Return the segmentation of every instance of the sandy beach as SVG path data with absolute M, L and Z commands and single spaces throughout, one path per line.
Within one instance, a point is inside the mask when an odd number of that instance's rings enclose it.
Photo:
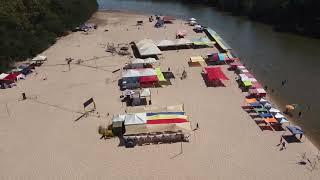
M 178 78 L 184 69 L 188 72 L 188 78 L 184 80 L 177 78 L 172 82 L 172 86 L 151 89 L 153 106 L 162 106 L 183 104 L 193 126 L 199 122 L 200 129 L 192 133 L 189 143 L 182 143 L 182 153 L 180 143 L 142 146 L 128 149 L 119 145 L 119 138 L 101 140 L 97 130 L 99 125 L 111 124 L 112 115 L 123 114 L 127 108 L 120 101 L 121 92 L 118 86 L 118 81 L 121 76 L 121 70 L 115 73 L 111 71 L 121 68 L 130 60 L 128 56 L 112 55 L 104 50 L 109 42 L 116 45 L 149 38 L 155 41 L 166 39 L 174 40 L 177 29 L 183 28 L 188 31 L 187 38 L 204 37 L 204 33 L 195 33 L 184 21 L 175 20 L 173 24 L 167 24 L 165 28 L 153 28 L 154 22 L 149 23 L 147 15 L 113 11 L 113 12 L 97 12 L 90 21 L 98 24 L 99 28 L 88 33 L 76 32 L 61 38 L 51 47 L 41 54 L 48 56 L 48 61 L 38 68 L 23 81 L 18 81 L 17 87 L 0 90 L 0 179 L 247 179 L 320 179 L 320 170 L 299 163 L 303 154 L 313 162 L 319 151 L 307 138 L 303 137 L 303 143 L 288 143 L 287 149 L 280 151 L 279 140 L 284 131 L 261 130 L 255 122 L 242 108 L 245 102 L 245 94 L 239 89 L 234 72 L 227 70 L 227 66 L 222 66 L 224 72 L 230 80 L 226 83 L 226 87 L 206 87 L 201 75 L 202 67 L 188 67 L 189 56 L 207 55 L 205 54 L 219 51 L 214 48 L 192 49 L 164 51 L 160 58 L 160 66 L 162 70 L 170 68 Z M 98 108 L 95 113 L 76 121 L 83 111 L 83 102 L 93 97 Z M 80 59 L 84 62 L 80 64 L 72 63 L 70 72 L 66 63 L 65 58 Z M 138 20 L 144 20 L 144 26 L 135 26 Z M 21 95 L 24 91 L 29 99 L 22 101 Z

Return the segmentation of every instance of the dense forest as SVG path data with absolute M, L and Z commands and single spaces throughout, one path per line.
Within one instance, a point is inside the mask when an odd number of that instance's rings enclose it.
M 13 61 L 22 60 L 26 58 L 34 56 L 47 48 L 54 43 L 57 37 L 64 35 L 65 32 L 84 22 L 96 11 L 98 6 L 96 0 L 0 0 L 0 68 L 8 67 Z

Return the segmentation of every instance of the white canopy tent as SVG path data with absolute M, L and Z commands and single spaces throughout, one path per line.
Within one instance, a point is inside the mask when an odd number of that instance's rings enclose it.
M 0 80 L 1 80 L 7 77 L 9 74 L 3 73 L 1 74 L 0 75 Z
M 159 41 L 159 42 L 157 46 L 160 47 L 164 47 L 175 46 L 175 42 L 174 42 L 170 40 L 163 40 Z
M 140 91 L 140 96 L 143 97 L 150 97 L 151 96 L 151 92 L 149 88 L 145 88 L 147 89 L 142 89 L 141 93 Z
M 142 59 L 139 58 L 135 59 L 130 63 L 135 64 L 148 64 L 146 63 L 152 64 L 157 62 L 158 61 L 154 58 L 150 58 Z
M 123 71 L 122 76 L 124 78 L 136 77 L 151 76 L 155 76 L 157 75 L 155 70 L 151 68 L 147 68 L 143 69 L 129 69 L 125 71 Z
M 147 118 L 146 113 L 137 113 L 135 114 L 130 114 L 125 116 L 125 126 L 130 125 L 145 124 L 147 123 Z
M 34 61 L 46 61 L 47 59 L 47 57 L 42 55 L 39 55 L 35 57 L 31 60 Z
M 182 39 L 177 39 L 175 43 L 176 43 L 177 46 L 184 45 L 190 45 L 194 43 L 190 40 L 185 38 L 180 38 Z
M 137 43 L 136 44 L 138 50 L 141 56 L 149 56 L 158 55 L 162 54 L 161 50 L 159 49 L 151 39 L 146 39 L 142 40 Z

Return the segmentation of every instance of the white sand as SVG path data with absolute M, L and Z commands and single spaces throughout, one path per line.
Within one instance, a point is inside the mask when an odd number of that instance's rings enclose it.
M 320 179 L 320 170 L 309 171 L 309 165 L 297 165 L 303 152 L 311 159 L 319 152 L 305 137 L 302 143 L 289 143 L 286 150 L 280 151 L 277 145 L 283 132 L 261 131 L 255 122 L 241 107 L 244 103 L 244 95 L 237 86 L 233 72 L 228 72 L 224 66 L 224 71 L 230 79 L 226 87 L 206 87 L 200 74 L 201 68 L 189 68 L 187 62 L 189 57 L 195 55 L 204 55 L 218 50 L 211 48 L 192 50 L 166 51 L 160 60 L 162 69 L 166 70 L 169 66 L 178 77 L 185 67 L 188 73 L 188 78 L 184 80 L 175 79 L 172 86 L 164 88 L 152 89 L 153 97 L 153 105 L 172 105 L 183 103 L 187 112 L 191 118 L 193 126 L 198 122 L 201 128 L 192 135 L 190 143 L 183 143 L 183 153 L 180 153 L 180 144 L 171 144 L 140 146 L 130 149 L 118 147 L 119 139 L 99 140 L 100 136 L 97 132 L 98 125 L 110 123 L 111 116 L 107 117 L 106 113 L 115 114 L 124 113 L 125 109 L 120 102 L 120 92 L 117 84 L 121 71 L 112 75 L 111 71 L 123 67 L 124 63 L 128 62 L 128 57 L 112 56 L 106 52 L 103 46 L 109 42 L 117 43 L 127 43 L 148 37 L 154 40 L 169 39 L 174 39 L 176 30 L 180 27 L 187 29 L 189 38 L 205 35 L 195 33 L 181 21 L 170 24 L 165 28 L 154 29 L 153 23 L 149 23 L 146 16 L 115 12 L 99 13 L 95 14 L 95 20 L 100 19 L 100 28 L 86 35 L 80 32 L 74 33 L 62 38 L 54 45 L 42 53 L 48 56 L 48 62 L 39 68 L 24 81 L 19 82 L 16 88 L 0 90 L 0 179 L 140 179 L 280 179 Z M 97 114 L 75 121 L 81 114 L 77 113 L 83 111 L 82 103 L 90 97 L 95 99 L 100 119 Z M 72 70 L 68 72 L 68 67 L 64 64 L 67 57 L 85 60 L 95 57 L 104 57 L 95 61 L 99 69 L 91 68 L 96 66 L 94 61 L 89 61 L 82 63 L 90 67 L 72 64 Z M 139 31 L 135 25 L 137 20 L 144 20 L 145 24 Z M 20 101 L 22 92 L 26 92 L 29 99 L 24 101 Z M 48 80 L 41 80 L 46 76 Z M 103 31 L 109 29 L 108 33 Z

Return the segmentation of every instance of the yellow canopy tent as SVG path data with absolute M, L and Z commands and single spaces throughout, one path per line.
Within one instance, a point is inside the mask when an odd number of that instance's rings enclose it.
M 190 67 L 195 66 L 204 66 L 205 64 L 205 59 L 204 61 L 203 57 L 199 56 L 192 56 L 194 57 L 190 57 L 190 61 L 188 62 Z

